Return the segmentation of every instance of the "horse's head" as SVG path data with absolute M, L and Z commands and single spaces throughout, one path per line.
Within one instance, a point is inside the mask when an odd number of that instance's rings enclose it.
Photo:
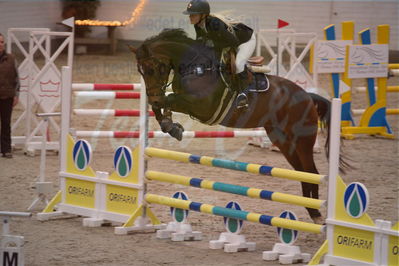
M 143 77 L 145 82 L 148 97 L 150 105 L 156 105 L 161 106 L 165 96 L 165 91 L 171 69 L 177 65 L 180 59 L 180 54 L 191 45 L 195 41 L 187 36 L 183 29 L 166 29 L 157 35 L 146 39 L 140 47 L 136 49 L 131 47 L 132 52 L 136 55 L 138 70 Z
M 150 105 L 162 105 L 165 96 L 165 92 L 167 85 L 169 76 L 171 69 L 171 60 L 168 56 L 157 53 L 145 44 L 136 49 L 130 46 L 131 51 L 136 54 L 137 63 L 137 67 L 139 72 L 143 77 L 146 87 L 146 91 Z

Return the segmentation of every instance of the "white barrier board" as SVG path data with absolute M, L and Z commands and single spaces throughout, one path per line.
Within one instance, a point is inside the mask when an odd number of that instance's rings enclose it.
M 316 68 L 317 73 L 341 73 L 345 72 L 345 64 L 346 50 L 346 46 L 352 44 L 352 41 L 342 40 L 335 40 L 333 41 L 317 41 L 315 46 L 314 55 L 314 65 Z
M 388 73 L 388 60 L 389 48 L 387 44 L 373 44 L 371 45 L 353 45 L 349 46 L 348 61 L 348 77 L 352 79 L 355 78 L 370 78 L 387 77 Z

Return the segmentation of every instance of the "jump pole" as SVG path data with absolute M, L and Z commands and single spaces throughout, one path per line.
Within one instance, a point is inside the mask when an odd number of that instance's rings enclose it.
M 111 99 L 140 99 L 140 93 L 138 92 L 125 92 L 105 91 L 76 91 L 78 92 L 74 92 L 74 96 L 78 98 L 95 100 L 100 99 L 110 100 Z
M 77 91 L 107 91 L 112 90 L 110 91 L 121 90 L 127 91 L 134 90 L 139 90 L 141 89 L 141 85 L 140 83 L 120 84 L 106 84 L 86 83 L 72 83 L 72 90 Z
M 390 72 L 390 74 L 393 76 L 399 76 L 399 63 L 395 63 L 393 64 L 389 64 L 389 67 L 388 65 Z M 399 90 L 397 89 L 393 90 L 396 92 Z M 399 86 L 395 86 L 395 88 L 398 87 L 399 87 Z M 388 86 L 388 90 L 389 92 L 389 88 Z
M 190 210 L 204 213 L 236 219 L 244 220 L 257 223 L 290 229 L 295 230 L 299 230 L 314 233 L 320 233 L 324 232 L 324 226 L 316 224 L 290 220 L 267 215 L 249 212 L 230 209 L 192 201 L 186 200 L 181 200 L 147 193 L 144 199 L 149 203 L 153 203 L 186 210 Z
M 258 174 L 304 182 L 316 184 L 321 184 L 326 180 L 326 176 L 322 175 L 280 168 L 263 165 L 247 163 L 223 159 L 214 158 L 212 157 L 195 155 L 187 153 L 149 147 L 145 149 L 145 153 L 147 156 L 171 160 L 188 163 L 199 164 L 207 166 L 215 167 Z
M 196 178 L 189 177 L 161 172 L 155 171 L 146 171 L 146 178 L 150 180 L 154 180 L 167 183 L 188 186 L 233 194 L 245 196 L 252 198 L 268 200 L 305 207 L 319 209 L 325 205 L 325 201 L 317 199 L 309 198 L 283 193 L 248 187 L 220 182 L 215 182 L 208 179 Z
M 130 110 L 122 109 L 74 109 L 73 112 L 75 115 L 82 116 L 92 116 L 99 115 L 103 116 L 124 117 L 139 117 L 140 115 L 140 110 L 133 110 L 135 109 Z M 155 116 L 153 111 L 150 111 L 150 115 L 151 117 Z
M 259 131 L 187 131 L 183 132 L 183 138 L 226 138 L 249 137 L 262 137 L 266 136 L 266 132 L 258 130 Z M 75 131 L 75 137 L 81 137 L 110 138 L 139 138 L 140 134 L 140 131 Z M 147 134 L 148 138 L 170 138 L 170 135 L 161 131 L 149 131 Z

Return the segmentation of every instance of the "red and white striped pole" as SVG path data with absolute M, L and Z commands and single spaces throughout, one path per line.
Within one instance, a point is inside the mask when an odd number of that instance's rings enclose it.
M 267 132 L 259 130 L 254 131 L 187 131 L 183 132 L 183 138 L 225 138 L 248 137 L 265 137 Z M 82 137 L 89 138 L 87 137 L 102 138 L 139 138 L 140 134 L 139 131 L 76 131 L 75 133 L 77 137 Z M 170 137 L 168 133 L 164 133 L 161 131 L 148 131 L 148 138 L 168 138 Z
M 140 115 L 140 110 L 136 110 L 132 109 L 133 110 L 123 109 L 74 109 L 73 112 L 75 115 L 82 116 L 90 116 L 99 115 L 104 116 L 125 117 L 139 117 Z M 153 117 L 154 116 L 154 112 L 153 111 L 149 111 L 149 116 Z
M 141 89 L 141 85 L 140 83 L 116 84 L 106 84 L 86 83 L 73 83 L 72 86 L 72 90 L 77 91 L 111 91 L 124 90 L 122 91 L 131 90 L 139 90 Z
M 138 92 L 124 92 L 104 91 L 77 91 L 79 92 L 74 92 L 74 96 L 78 98 L 93 99 L 103 99 L 107 100 L 114 99 L 140 99 L 140 93 Z

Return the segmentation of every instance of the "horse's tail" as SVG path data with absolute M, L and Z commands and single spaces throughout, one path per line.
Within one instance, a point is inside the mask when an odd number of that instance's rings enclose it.
M 319 118 L 320 124 L 320 126 L 322 130 L 326 129 L 328 133 L 327 136 L 325 144 L 325 151 L 327 159 L 329 158 L 329 141 L 330 137 L 331 107 L 331 102 L 327 99 L 317 94 L 312 93 L 308 93 L 312 99 L 316 107 Z M 341 173 L 345 173 L 346 170 L 352 168 L 352 166 L 347 162 L 348 158 L 346 158 L 340 151 L 339 165 L 339 169 Z

